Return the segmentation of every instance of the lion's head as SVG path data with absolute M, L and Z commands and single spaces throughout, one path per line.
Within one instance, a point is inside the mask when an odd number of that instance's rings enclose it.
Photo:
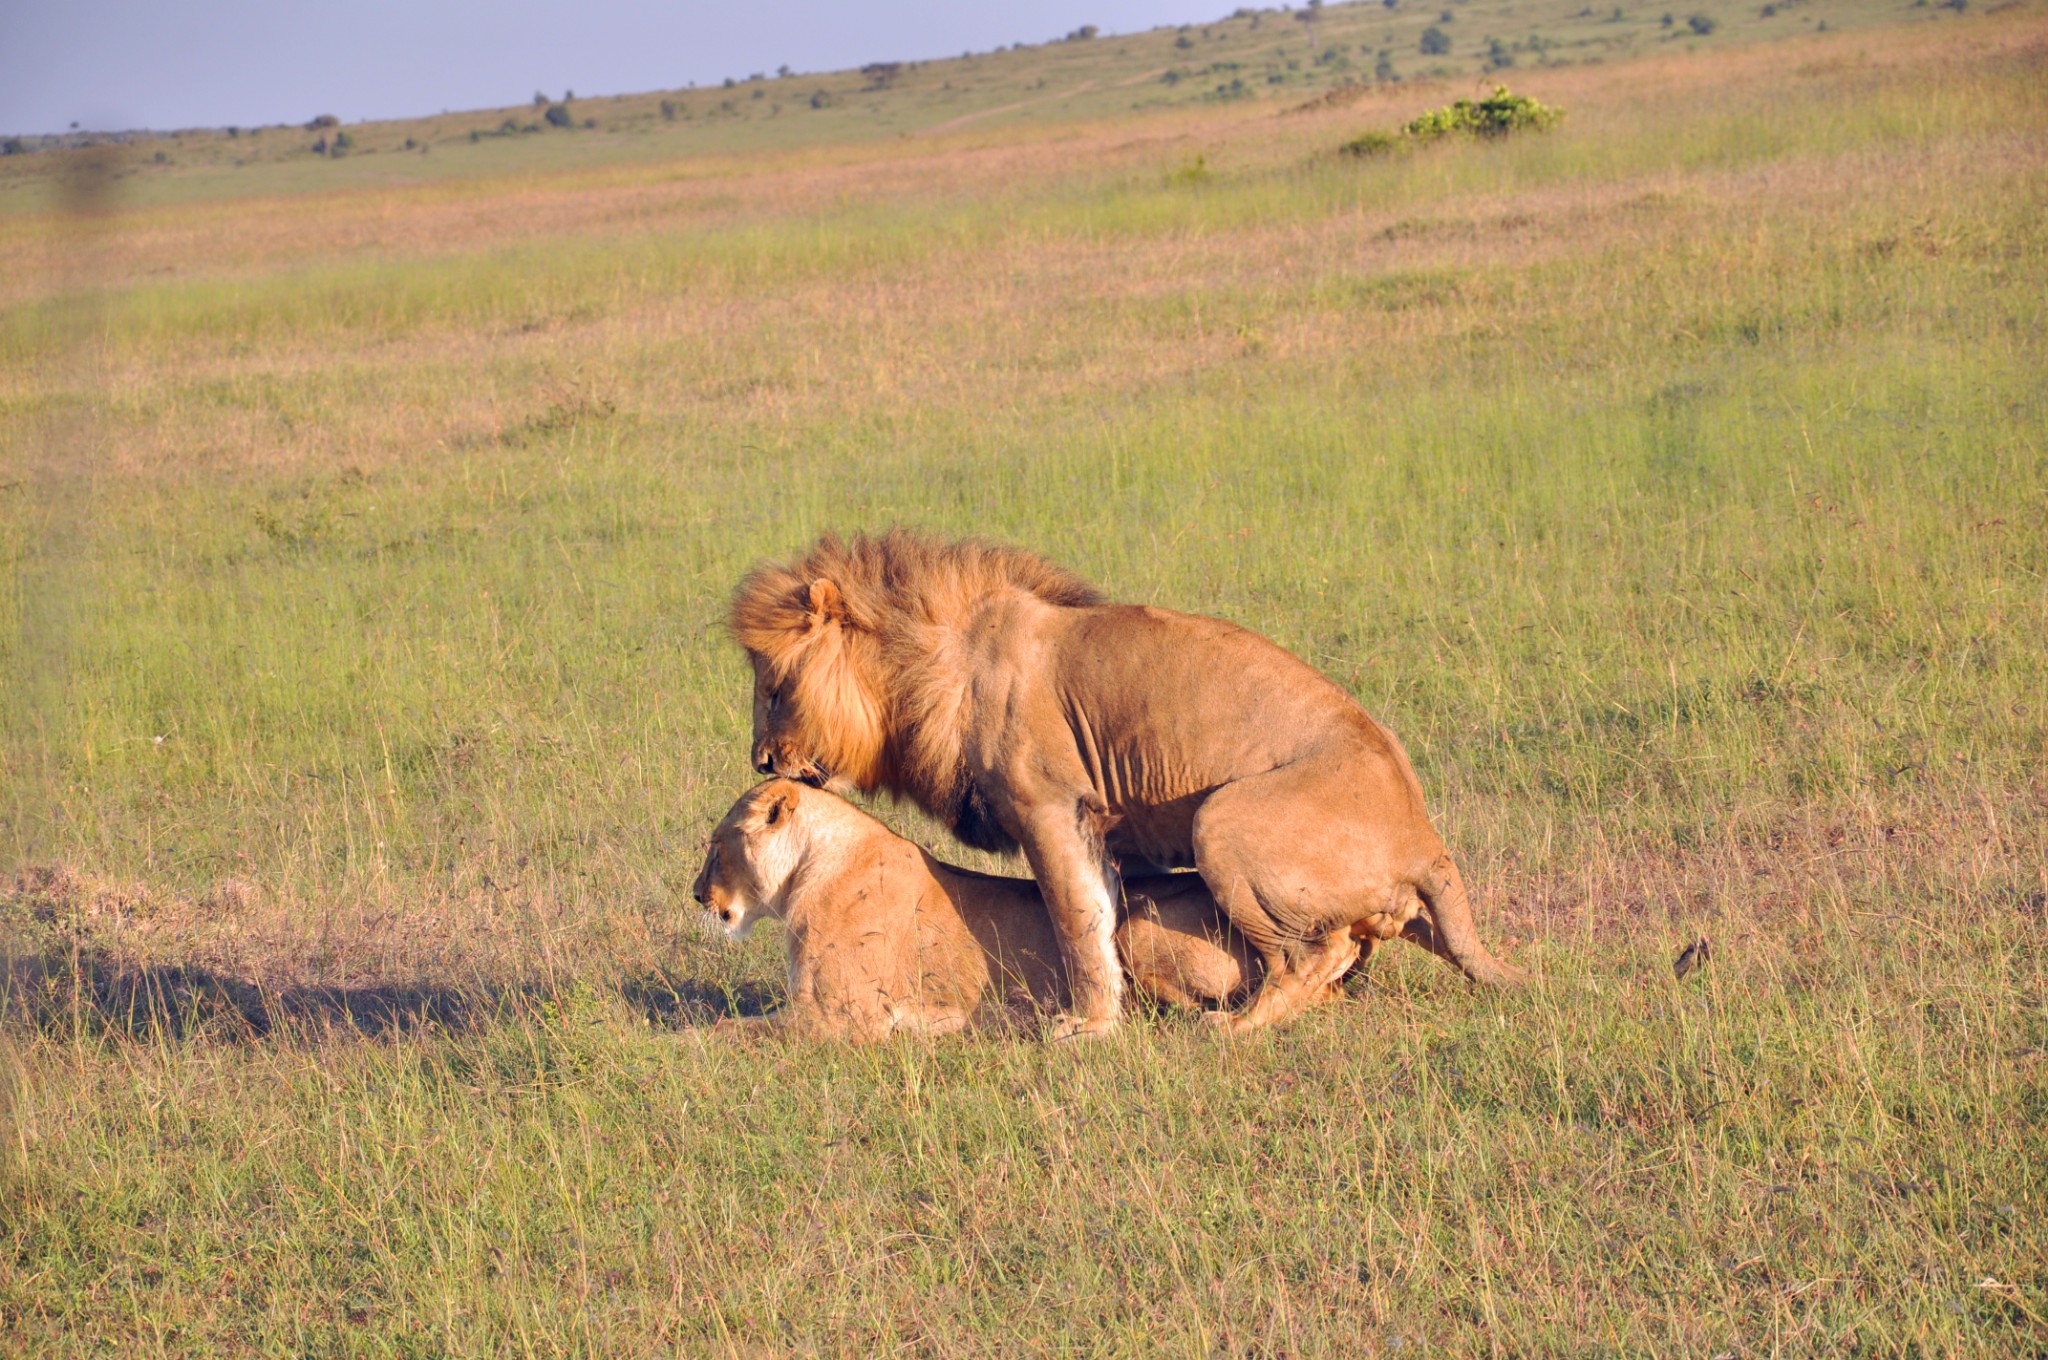
M 946 697 L 964 682 L 944 662 L 945 635 L 980 601 L 1001 590 L 1023 590 L 1057 606 L 1100 604 L 1094 588 L 1030 551 L 974 540 L 943 542 L 900 530 L 844 542 L 828 533 L 803 559 L 754 569 L 735 592 L 730 619 L 733 634 L 747 652 L 754 674 L 753 764 L 757 771 L 837 790 L 904 792 L 943 817 L 956 797 L 958 733 L 950 730 L 957 705 Z
M 818 787 L 873 789 L 887 781 L 885 706 L 878 687 L 882 678 L 875 632 L 856 621 L 835 581 L 822 577 L 805 581 L 789 572 L 763 570 L 753 574 L 733 608 L 733 629 L 746 648 L 754 675 L 752 766 L 760 773 L 789 778 Z
M 703 866 L 692 887 L 692 895 L 719 929 L 731 937 L 742 937 L 765 915 L 779 915 L 779 903 L 804 853 L 797 829 L 803 788 L 783 780 L 771 780 L 742 795 L 714 830 Z

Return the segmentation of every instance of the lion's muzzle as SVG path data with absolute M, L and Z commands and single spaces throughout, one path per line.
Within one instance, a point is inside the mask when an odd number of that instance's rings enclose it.
M 816 788 L 824 789 L 830 781 L 830 773 L 814 761 L 794 756 L 786 748 L 763 743 L 755 748 L 753 764 L 757 773 L 788 779 Z

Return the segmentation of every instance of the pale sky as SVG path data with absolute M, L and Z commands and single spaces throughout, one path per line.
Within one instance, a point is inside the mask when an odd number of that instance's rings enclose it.
M 878 60 L 934 58 L 1052 39 L 1090 22 L 1107 34 L 1223 17 L 1237 0 L 874 0 L 388 0 L 317 4 L 284 0 L 0 0 L 0 133 L 62 132 L 73 122 L 101 130 L 299 123 L 325 112 L 349 121 L 523 103 L 537 91 L 599 95 L 707 84 L 790 65 L 800 72 L 840 69 Z

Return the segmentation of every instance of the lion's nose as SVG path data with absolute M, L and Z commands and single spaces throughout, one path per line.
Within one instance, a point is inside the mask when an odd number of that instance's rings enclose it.
M 755 771 L 761 774 L 770 774 L 774 772 L 774 760 L 772 755 L 765 746 L 756 749 L 753 762 Z

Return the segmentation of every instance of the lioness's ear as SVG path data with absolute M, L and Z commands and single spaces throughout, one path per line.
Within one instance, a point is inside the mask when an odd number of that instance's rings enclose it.
M 844 622 L 846 617 L 845 602 L 836 584 L 828 579 L 820 579 L 813 582 L 809 588 L 808 597 L 812 626 L 821 626 L 828 623 Z
M 796 809 L 796 796 L 793 791 L 784 788 L 776 791 L 769 801 L 765 811 L 764 825 L 771 827 L 779 826 L 785 819 L 793 817 Z

